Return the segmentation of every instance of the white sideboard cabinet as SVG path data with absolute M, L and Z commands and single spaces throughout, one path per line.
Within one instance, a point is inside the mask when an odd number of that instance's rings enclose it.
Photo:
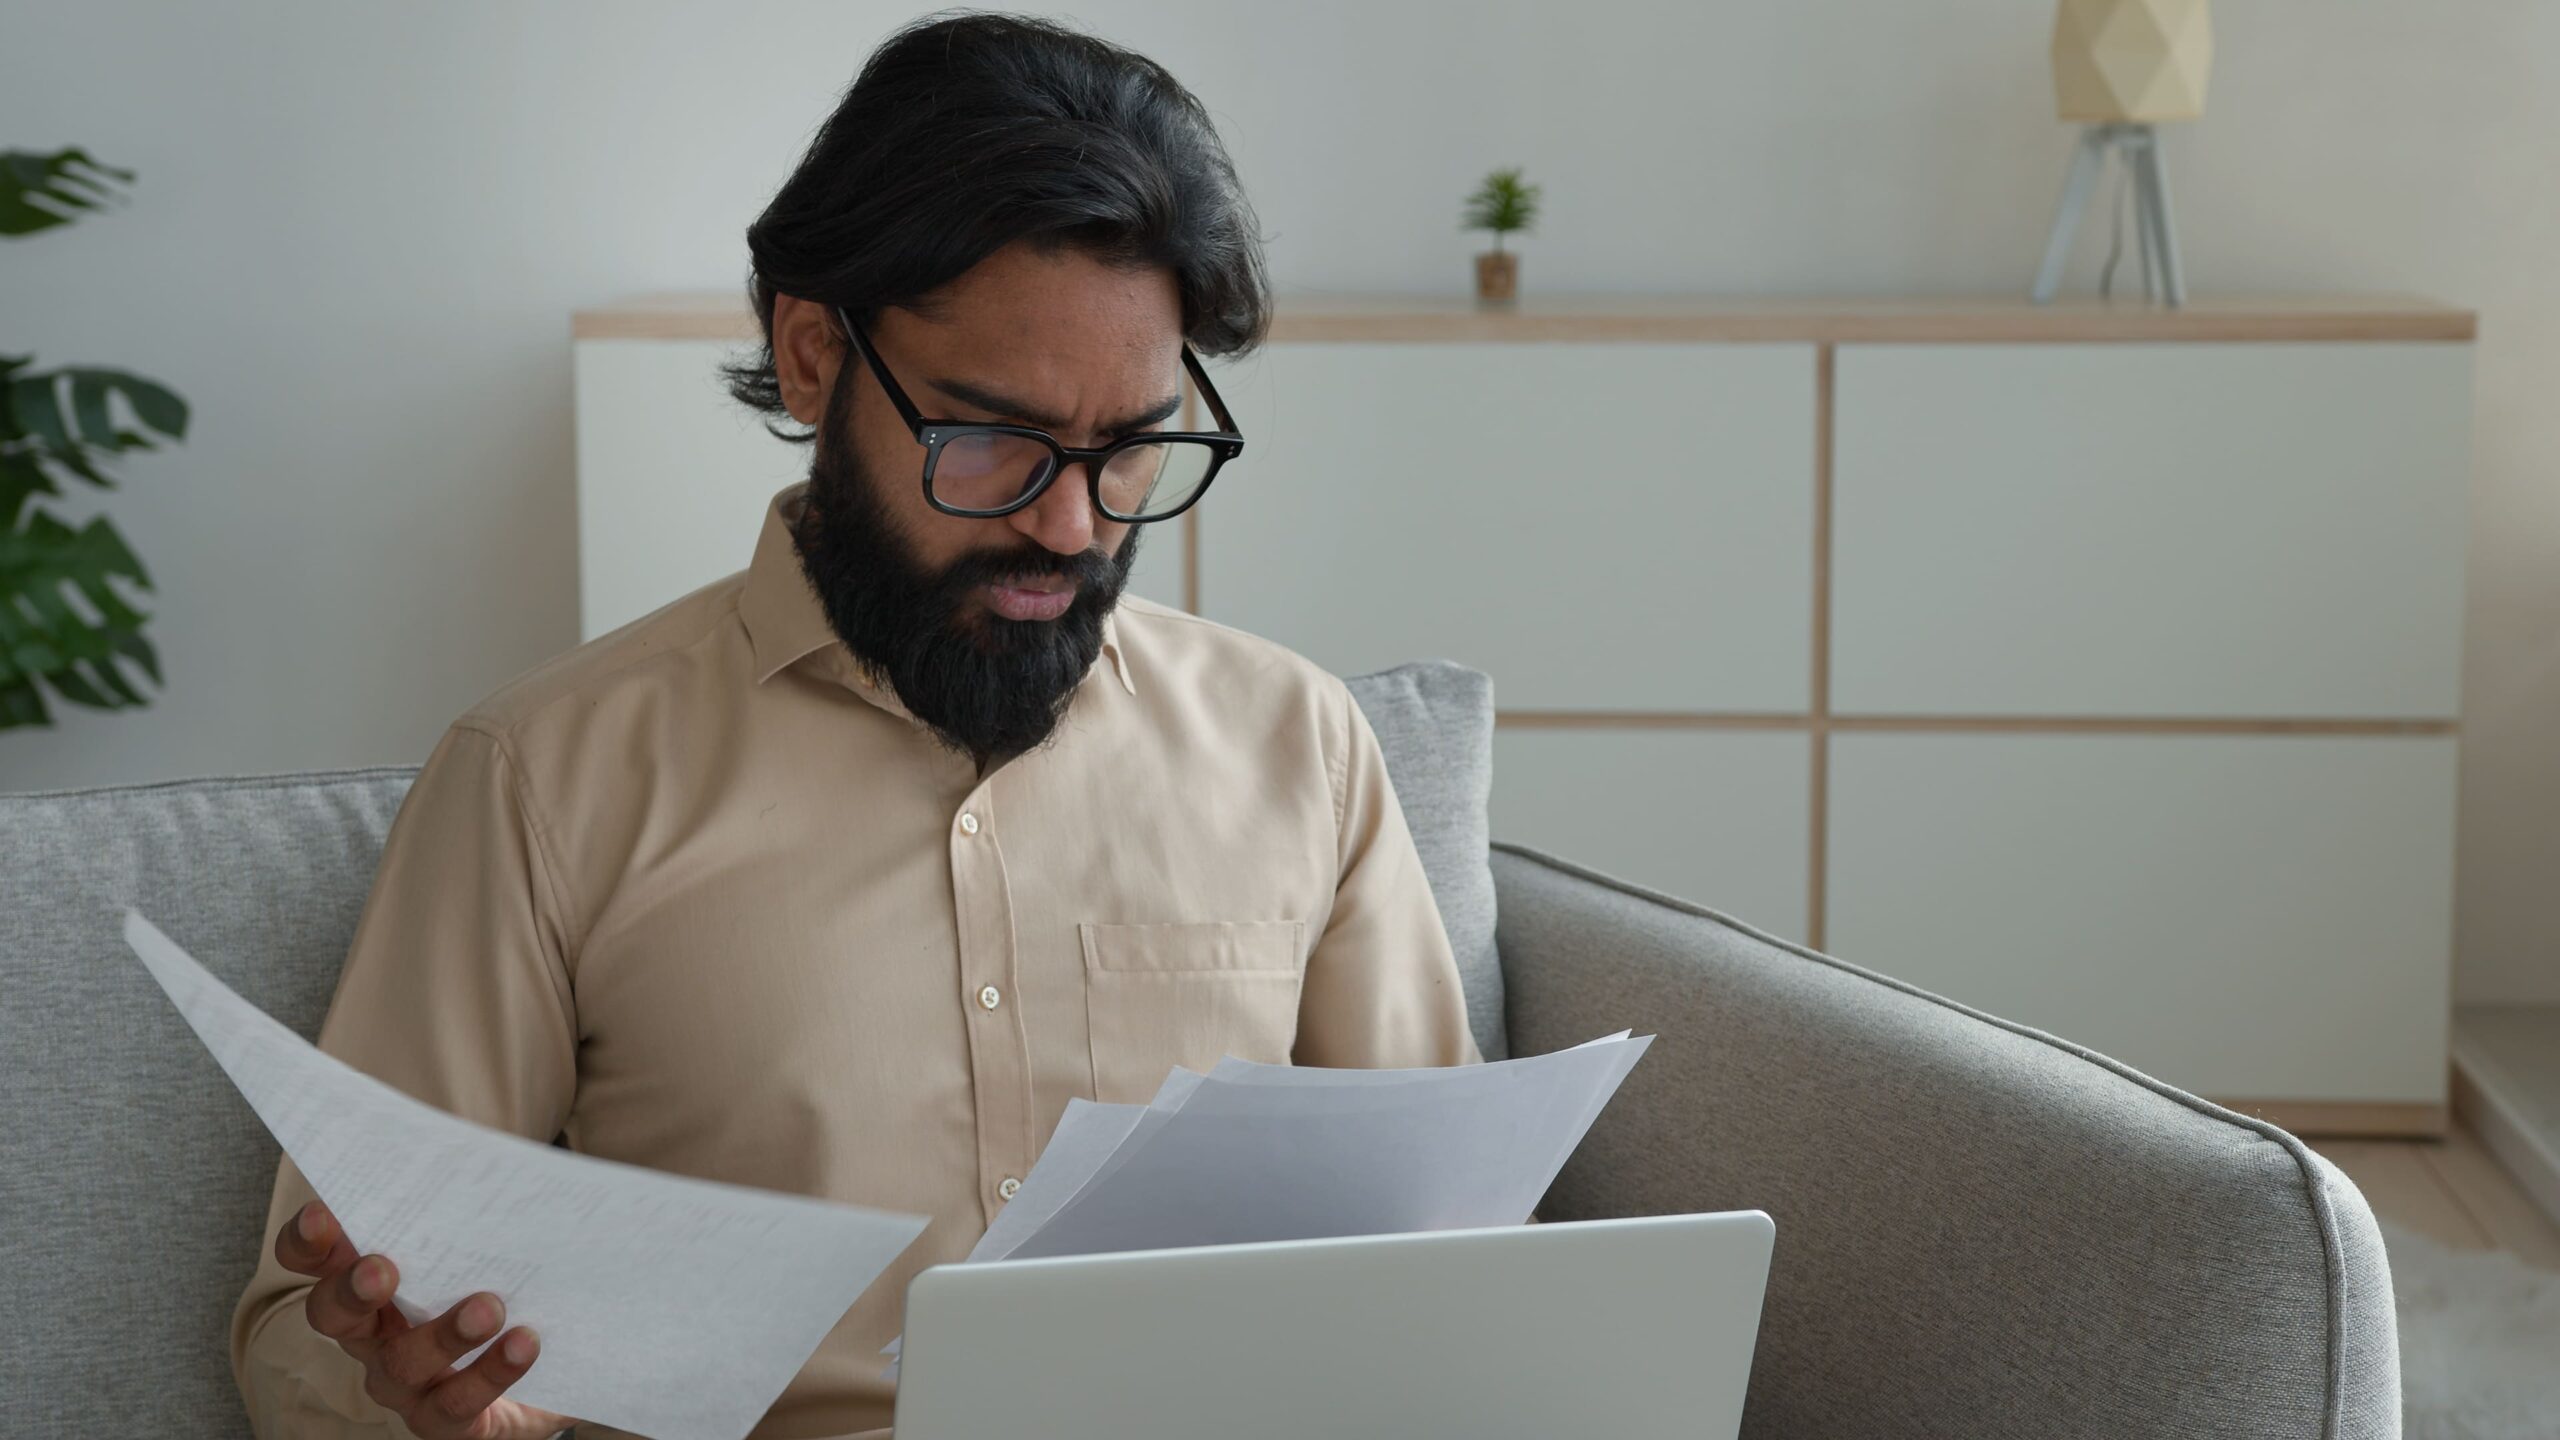
M 2309 1132 L 2425 1135 L 2445 1124 L 2455 778 L 2474 317 L 2439 304 L 2387 298 L 2200 299 L 2181 311 L 2084 303 L 1538 298 L 1498 310 L 1440 297 L 1285 298 L 1267 346 L 1216 374 L 1249 444 L 1192 517 L 1148 537 L 1137 592 L 1279 640 L 1345 675 L 1437 655 L 1491 672 L 1499 698 L 1494 829 L 2106 1052 L 2169 1081 Z M 807 465 L 720 393 L 713 368 L 753 331 L 733 298 L 677 295 L 582 313 L 575 322 L 584 629 L 594 635 L 745 563 L 762 501 Z

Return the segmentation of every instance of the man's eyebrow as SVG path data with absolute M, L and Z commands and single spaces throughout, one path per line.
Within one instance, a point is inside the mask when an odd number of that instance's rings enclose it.
M 961 380 L 935 377 L 928 381 L 932 388 L 958 402 L 1008 420 L 1054 431 L 1070 423 L 1069 418 L 1050 414 L 1017 399 Z M 1145 409 L 1103 427 L 1102 434 L 1130 433 L 1168 418 L 1180 409 L 1181 398 L 1177 392 Z

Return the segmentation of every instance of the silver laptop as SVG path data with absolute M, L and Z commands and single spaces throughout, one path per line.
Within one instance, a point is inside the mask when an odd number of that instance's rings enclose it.
M 1310 1437 L 1542 1437 L 1598 1434 L 1624 1440 L 1733 1440 L 1739 1427 L 1775 1229 L 1765 1213 L 1736 1212 L 933 1266 L 909 1287 L 895 1419 L 898 1440 L 1306 1440 Z

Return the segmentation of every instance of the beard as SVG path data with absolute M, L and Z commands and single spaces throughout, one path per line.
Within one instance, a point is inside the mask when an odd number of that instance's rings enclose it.
M 802 567 L 832 627 L 861 665 L 893 689 L 905 707 L 943 743 L 985 766 L 1032 751 L 1052 739 L 1076 691 L 1100 654 L 1104 622 L 1119 601 L 1138 550 L 1139 526 L 1127 531 L 1116 557 L 1096 548 L 1065 556 L 993 525 L 989 529 L 1021 541 L 968 552 L 936 572 L 921 563 L 860 458 L 824 421 L 818 428 L 805 509 L 794 531 Z M 1020 622 L 991 612 L 978 598 L 980 585 L 1055 576 L 1073 583 L 1077 592 L 1067 611 L 1053 620 Z M 1059 475 L 1053 484 L 1077 483 L 1079 476 Z

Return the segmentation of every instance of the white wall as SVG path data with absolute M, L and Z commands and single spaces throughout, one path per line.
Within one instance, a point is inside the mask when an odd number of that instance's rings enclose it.
M 744 272 L 741 232 L 877 38 L 914 11 L 879 3 L 449 3 L 431 7 L 0 1 L 0 144 L 81 144 L 144 173 L 129 213 L 0 249 L 0 349 L 130 365 L 176 384 L 199 408 L 187 447 L 136 466 L 113 511 L 157 576 L 170 689 L 151 710 L 0 736 L 0 789 L 420 758 L 453 713 L 576 634 L 567 314 L 642 290 L 734 285 Z M 2071 137 L 2049 110 L 2045 0 L 1441 3 L 1096 0 L 1075 14 L 1166 62 L 1217 112 L 1263 216 L 1283 287 L 1388 290 L 1462 287 L 1471 242 L 1453 227 L 1458 195 L 1494 163 L 1522 163 L 1547 186 L 1548 220 L 1522 245 L 1526 286 L 1589 291 L 1975 292 L 2024 286 Z M 2531 0 L 2249 0 L 2217 6 L 2219 56 L 2208 116 L 2167 141 L 2194 288 L 2415 290 L 2482 311 L 2459 941 L 2463 997 L 2560 999 L 2560 295 L 2560 6 Z M 742 565 L 757 516 L 738 517 Z

